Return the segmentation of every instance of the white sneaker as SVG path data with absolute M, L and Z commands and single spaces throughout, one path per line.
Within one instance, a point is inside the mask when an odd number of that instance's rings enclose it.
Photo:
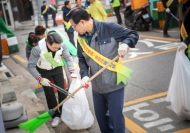
M 55 119 L 54 117 L 51 123 L 52 128 L 53 127 L 57 127 L 61 121 L 59 117 L 55 117 Z

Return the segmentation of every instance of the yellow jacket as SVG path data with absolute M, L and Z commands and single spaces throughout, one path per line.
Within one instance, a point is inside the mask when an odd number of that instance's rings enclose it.
M 92 5 L 91 3 L 89 9 L 87 9 L 87 12 L 94 18 L 99 21 L 103 21 L 107 19 L 107 14 L 104 9 L 102 5 L 99 0 L 95 0 L 95 1 Z

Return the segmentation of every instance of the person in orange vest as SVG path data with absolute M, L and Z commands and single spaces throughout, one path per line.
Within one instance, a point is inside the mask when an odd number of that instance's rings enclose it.
M 49 9 L 47 5 L 46 6 L 46 1 L 43 1 L 43 5 L 41 7 L 41 13 L 43 16 L 45 23 L 46 28 L 49 28 L 48 23 L 48 19 Z

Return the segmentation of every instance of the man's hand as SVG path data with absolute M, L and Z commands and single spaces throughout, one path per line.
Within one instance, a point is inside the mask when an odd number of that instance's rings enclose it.
M 182 44 L 178 47 L 178 51 L 183 50 L 185 50 L 187 47 L 187 45 L 183 42 L 180 43 Z
M 127 54 L 129 49 L 130 49 L 128 45 L 124 43 L 120 44 L 118 49 L 118 53 L 122 58 Z
M 47 79 L 45 78 L 42 78 L 40 81 L 40 83 L 44 86 L 49 86 L 50 87 L 52 85 L 48 84 L 51 82 Z
M 82 78 L 81 85 L 85 88 L 87 89 L 89 86 L 88 82 L 89 78 L 90 77 L 86 76 Z
M 169 13 L 170 13 L 170 9 L 168 8 L 166 8 L 166 12 Z

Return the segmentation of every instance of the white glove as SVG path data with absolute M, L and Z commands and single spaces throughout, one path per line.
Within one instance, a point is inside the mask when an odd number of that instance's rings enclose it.
M 170 13 L 170 9 L 168 8 L 166 8 L 166 12 L 169 13 Z
M 178 47 L 178 51 L 183 50 L 185 50 L 187 47 L 187 45 L 183 42 L 180 43 L 182 44 Z
M 118 49 L 118 53 L 120 56 L 124 56 L 128 53 L 129 47 L 127 44 L 123 43 L 121 44 L 120 44 Z
M 86 88 L 88 88 L 89 87 L 88 82 L 89 78 L 90 77 L 86 76 L 82 78 L 81 85 L 85 87 Z
M 51 82 L 47 79 L 46 78 L 42 78 L 40 81 L 40 83 L 44 86 L 51 86 L 49 83 Z

